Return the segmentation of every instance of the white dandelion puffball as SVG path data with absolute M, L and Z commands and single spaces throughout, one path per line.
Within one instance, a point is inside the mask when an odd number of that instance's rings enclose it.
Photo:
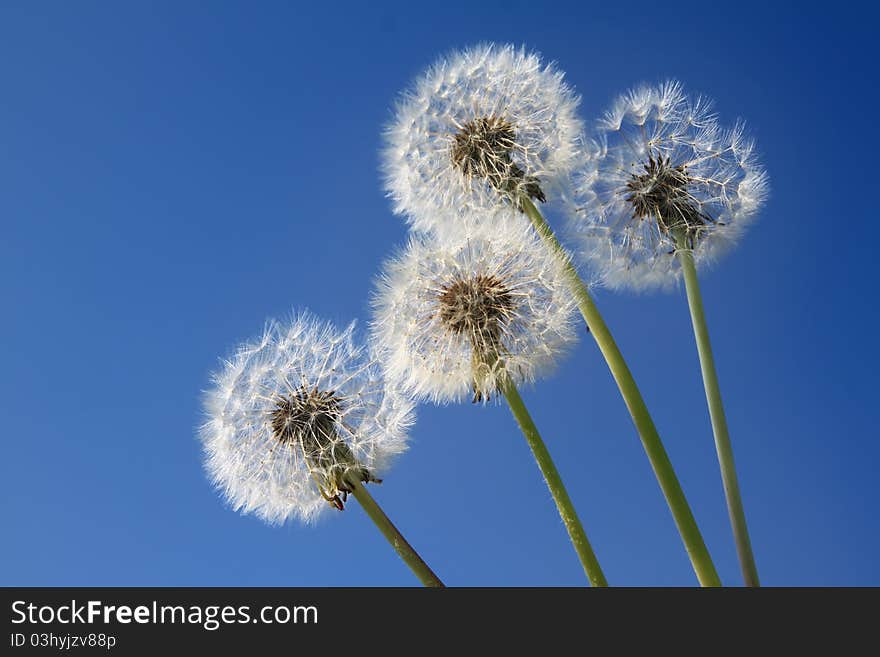
M 471 394 L 474 402 L 486 400 L 497 392 L 502 375 L 509 376 L 514 383 L 530 382 L 551 369 L 575 339 L 574 303 L 567 288 L 562 263 L 542 243 L 526 218 L 509 207 L 495 210 L 486 222 L 465 222 L 466 228 L 454 236 L 450 233 L 442 238 L 433 233 L 413 233 L 405 249 L 387 262 L 375 292 L 372 340 L 381 353 L 388 377 L 418 397 L 440 402 L 459 400 Z
M 330 505 L 342 510 L 353 477 L 362 482 L 374 481 L 391 456 L 404 450 L 414 402 L 392 387 L 386 386 L 377 360 L 353 340 L 354 323 L 342 331 L 306 312 L 285 323 L 270 321 L 259 340 L 242 345 L 213 377 L 213 386 L 205 398 L 206 421 L 199 432 L 209 476 L 235 510 L 254 514 L 270 523 L 281 523 L 293 517 L 307 522 Z
M 686 97 L 677 81 L 654 86 L 644 86 L 622 95 L 598 123 L 590 153 L 585 150 L 583 171 L 576 177 L 576 206 L 572 222 L 589 265 L 604 283 L 613 288 L 647 289 L 673 286 L 682 273 L 675 251 L 679 246 L 692 249 L 697 268 L 706 265 L 735 243 L 766 198 L 769 181 L 755 154 L 753 141 L 746 137 L 741 122 L 731 129 L 721 129 L 707 99 Z
M 520 194 L 544 202 L 547 195 L 567 182 L 576 163 L 584 128 L 576 113 L 579 100 L 554 67 L 543 63 L 538 55 L 509 45 L 487 44 L 449 54 L 432 65 L 399 100 L 393 120 L 387 128 L 382 162 L 386 191 L 393 200 L 395 212 L 406 215 L 415 230 L 431 230 L 439 216 L 454 220 L 455 214 L 490 210 L 507 203 L 519 207 Z

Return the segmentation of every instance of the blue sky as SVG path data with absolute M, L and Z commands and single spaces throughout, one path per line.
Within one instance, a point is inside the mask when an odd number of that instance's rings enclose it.
M 417 582 L 355 504 L 311 527 L 273 528 L 228 510 L 204 478 L 195 430 L 200 421 L 200 393 L 221 356 L 259 330 L 265 319 L 302 306 L 340 323 L 369 317 L 368 296 L 380 263 L 407 234 L 383 195 L 377 166 L 382 130 L 395 95 L 441 52 L 487 40 L 522 43 L 556 61 L 582 96 L 584 119 L 598 115 L 617 93 L 638 82 L 678 77 L 692 90 L 714 97 L 723 119 L 746 118 L 772 178 L 772 195 L 760 219 L 735 251 L 703 278 L 703 291 L 759 570 L 766 585 L 880 584 L 878 498 L 876 245 L 880 223 L 862 205 L 876 185 L 877 132 L 872 127 L 876 75 L 867 18 L 855 9 L 775 9 L 771 3 L 638 3 L 598 6 L 507 1 L 499 3 L 379 4 L 210 3 L 6 2 L 0 9 L 0 358 L 0 424 L 2 428 L 0 585 L 409 585 Z M 455 585 L 581 585 L 584 577 L 528 449 L 505 406 L 420 406 L 411 448 L 373 493 L 442 578 Z M 553 378 L 523 393 L 566 482 L 611 584 L 690 585 L 697 583 L 625 408 L 594 344 L 586 338 Z M 725 583 L 741 582 L 726 515 L 684 292 L 633 296 L 599 290 L 596 299 L 638 379 Z

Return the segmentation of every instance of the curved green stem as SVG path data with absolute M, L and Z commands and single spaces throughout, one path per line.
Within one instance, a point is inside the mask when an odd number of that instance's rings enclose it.
M 352 493 L 397 553 L 416 575 L 425 587 L 444 587 L 443 583 L 407 541 L 373 498 L 360 481 L 353 477 L 347 479 L 352 489 Z
M 720 586 L 721 582 L 683 491 L 645 403 L 630 371 L 606 324 L 594 303 L 588 290 L 550 226 L 529 198 L 523 197 L 521 205 L 537 231 L 546 244 L 564 264 L 569 286 L 580 311 L 612 373 L 638 432 L 642 443 L 681 536 L 695 572 L 702 586 Z
M 550 491 L 586 574 L 592 586 L 604 587 L 608 586 L 607 582 L 577 514 L 553 461 L 515 385 L 508 376 L 504 376 L 501 385 L 501 389 L 517 422 L 529 445 Z
M 692 250 L 688 247 L 686 237 L 678 233 L 676 252 L 682 267 L 690 313 L 699 356 L 702 375 L 729 514 L 739 560 L 746 586 L 755 587 L 760 585 L 739 488 L 738 478 L 717 376 Z

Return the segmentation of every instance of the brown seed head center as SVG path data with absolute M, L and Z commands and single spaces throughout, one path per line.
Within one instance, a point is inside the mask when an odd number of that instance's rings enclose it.
M 640 220 L 654 218 L 664 235 L 682 228 L 691 240 L 708 223 L 712 222 L 711 218 L 699 209 L 697 200 L 690 194 L 688 189 L 692 182 L 685 165 L 673 166 L 668 158 L 658 154 L 656 158 L 651 152 L 643 166 L 644 173 L 632 175 L 626 186 L 628 193 L 626 200 L 632 205 L 634 218 Z
M 454 136 L 451 154 L 453 164 L 468 178 L 478 178 L 486 180 L 497 190 L 512 198 L 518 208 L 520 206 L 519 195 L 524 194 L 530 198 L 544 202 L 546 199 L 535 177 L 527 175 L 512 159 L 512 153 L 519 148 L 516 139 L 516 132 L 513 124 L 500 116 L 492 115 L 474 119 L 464 124 Z
M 279 397 L 270 416 L 270 423 L 274 437 L 282 444 L 299 446 L 308 467 L 323 497 L 333 506 L 342 511 L 347 494 L 352 490 L 345 476 L 352 475 L 364 482 L 371 481 L 378 482 L 366 468 L 358 462 L 351 449 L 339 434 L 337 428 L 343 417 L 341 400 L 334 391 L 323 391 L 302 386 L 287 397 Z
M 319 445 L 328 443 L 334 439 L 336 434 L 336 422 L 341 417 L 339 401 L 334 392 L 319 391 L 317 388 L 309 389 L 301 387 L 287 397 L 279 398 L 271 415 L 271 423 L 274 436 L 281 443 L 297 443 Z
M 498 346 L 504 326 L 514 308 L 514 298 L 508 287 L 497 276 L 487 275 L 477 275 L 468 279 L 458 279 L 443 288 L 440 295 L 440 319 L 448 329 L 457 334 L 464 334 L 486 346 Z
M 448 330 L 456 334 L 465 336 L 471 342 L 474 403 L 488 399 L 498 386 L 495 377 L 503 361 L 500 357 L 503 352 L 502 335 L 515 311 L 514 296 L 509 287 L 496 276 L 479 274 L 471 278 L 460 278 L 442 288 L 439 296 L 441 321 Z

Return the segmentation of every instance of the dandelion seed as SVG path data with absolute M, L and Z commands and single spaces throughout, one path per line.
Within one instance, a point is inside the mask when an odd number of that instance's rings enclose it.
M 681 275 L 680 264 L 674 254 L 679 234 L 693 253 L 697 267 L 712 261 L 734 243 L 754 217 L 766 197 L 768 187 L 766 174 L 756 160 L 753 142 L 745 137 L 742 123 L 729 130 L 721 129 L 708 101 L 702 98 L 689 99 L 676 81 L 657 86 L 638 88 L 620 97 L 598 123 L 595 142 L 585 156 L 585 165 L 577 180 L 573 224 L 582 241 L 585 257 L 604 282 L 614 288 L 645 289 L 655 287 L 670 287 Z
M 386 386 L 376 359 L 353 341 L 354 323 L 343 332 L 305 312 L 286 324 L 270 322 L 259 340 L 241 346 L 231 360 L 214 376 L 214 386 L 206 395 L 207 420 L 200 431 L 207 471 L 234 509 L 254 514 L 273 524 L 295 517 L 308 522 L 329 505 L 342 510 L 353 482 L 380 482 L 374 473 L 387 465 L 389 458 L 405 449 L 406 432 L 411 422 L 412 402 L 392 387 Z
M 495 210 L 485 222 L 465 221 L 461 233 L 442 237 L 432 234 L 414 234 L 404 251 L 387 262 L 374 299 L 373 340 L 384 355 L 387 376 L 421 397 L 441 401 L 456 400 L 470 394 L 474 402 L 487 400 L 496 394 L 502 374 L 508 375 L 516 383 L 532 381 L 548 371 L 574 341 L 574 305 L 566 286 L 560 261 L 543 246 L 528 221 L 508 207 Z
M 576 162 L 583 128 L 576 114 L 579 100 L 552 65 L 544 65 L 538 55 L 507 45 L 489 44 L 453 53 L 434 64 L 399 101 L 393 121 L 387 128 L 383 161 L 386 189 L 394 202 L 395 211 L 406 216 L 416 230 L 432 230 L 440 217 L 454 222 L 457 216 L 490 210 L 509 204 L 519 208 L 523 196 L 544 203 L 549 192 L 564 187 Z

